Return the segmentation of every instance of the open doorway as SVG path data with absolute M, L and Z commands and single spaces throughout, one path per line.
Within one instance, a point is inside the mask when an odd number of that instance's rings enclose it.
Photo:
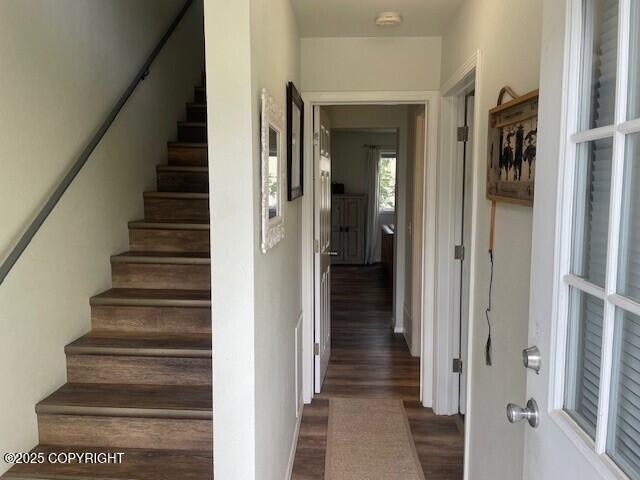
M 397 105 L 331 105 L 317 107 L 316 128 L 319 138 L 316 147 L 315 231 L 319 240 L 319 251 L 316 255 L 316 322 L 314 336 L 317 349 L 314 388 L 316 395 L 333 389 L 333 375 L 326 379 L 330 358 L 338 363 L 341 351 L 336 350 L 338 345 L 372 344 L 379 348 L 360 348 L 356 362 L 362 362 L 357 381 L 362 385 L 367 383 L 366 375 L 371 374 L 370 380 L 393 395 L 420 399 L 420 341 L 413 337 L 420 337 L 420 312 L 412 312 L 412 287 L 411 266 L 414 255 L 412 227 L 414 212 L 417 219 L 422 217 L 422 198 L 414 200 L 413 195 L 421 195 L 424 175 L 417 173 L 421 181 L 416 181 L 416 164 L 420 170 L 424 165 L 424 105 L 401 104 Z M 412 373 L 404 372 L 404 378 L 395 378 L 397 370 L 390 366 L 384 369 L 384 376 L 375 370 L 376 360 L 366 365 L 369 355 L 376 357 L 382 353 L 389 357 L 403 352 L 415 367 Z M 416 304 L 420 305 L 422 297 L 419 284 L 416 293 Z M 423 119 L 418 129 L 415 124 L 419 119 Z M 339 378 L 340 389 L 346 385 Z M 394 343 L 398 348 L 387 351 Z M 418 326 L 410 325 L 414 319 Z M 417 143 L 423 146 L 416 151 Z
M 337 394 L 352 396 L 404 396 L 419 400 L 419 358 L 412 358 L 403 336 L 403 318 L 395 319 L 395 303 L 404 299 L 404 271 L 404 249 L 400 248 L 406 223 L 407 117 L 408 105 L 320 106 L 321 131 L 326 127 L 330 140 L 326 153 L 331 168 L 330 311 L 331 357 L 326 376 L 321 369 L 317 377 L 316 394 L 325 397 Z M 404 372 L 393 363 L 400 357 L 406 362 Z
M 463 436 L 454 417 L 437 417 L 432 410 L 434 378 L 433 306 L 435 238 L 435 172 L 427 157 L 435 161 L 435 141 L 428 143 L 428 132 L 433 133 L 437 116 L 434 105 L 427 102 L 344 105 L 327 103 L 313 106 L 314 144 L 313 200 L 314 320 L 311 335 L 313 342 L 313 402 L 305 407 L 293 475 L 313 465 L 314 473 L 322 473 L 327 444 L 319 441 L 305 427 L 309 422 L 318 424 L 326 434 L 330 406 L 335 399 L 390 399 L 399 402 L 408 422 L 422 470 L 426 473 L 447 472 L 450 478 L 463 478 Z M 443 449 L 433 449 L 440 442 Z

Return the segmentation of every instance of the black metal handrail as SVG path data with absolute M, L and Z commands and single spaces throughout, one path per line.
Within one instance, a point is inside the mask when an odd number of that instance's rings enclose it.
M 187 0 L 173 21 L 143 65 L 89 142 L 50 196 L 35 218 L 24 232 L 17 243 L 0 266 L 0 285 L 2 283 L 29 244 L 55 207 L 61 198 L 88 160 L 95 148 L 100 142 L 127 101 L 140 82 L 148 76 L 150 67 L 192 4 L 195 0 Z

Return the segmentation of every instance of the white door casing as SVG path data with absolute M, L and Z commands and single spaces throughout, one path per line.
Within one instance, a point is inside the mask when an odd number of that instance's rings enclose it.
M 329 119 L 319 106 L 314 106 L 314 178 L 315 186 L 314 191 L 316 208 L 314 208 L 315 256 L 315 335 L 314 370 L 315 392 L 320 393 L 327 370 L 331 352 L 331 259 L 330 255 L 332 226 L 331 211 L 331 169 L 330 146 L 330 128 Z
M 426 109 L 425 142 L 426 165 L 424 171 L 425 188 L 424 192 L 423 233 L 422 286 L 422 303 L 421 328 L 422 344 L 421 367 L 421 387 L 420 398 L 424 406 L 429 407 L 433 406 L 434 390 L 434 371 L 433 352 L 435 301 L 435 263 L 436 253 L 433 247 L 436 242 L 436 163 L 438 146 L 437 139 L 440 94 L 436 91 L 386 91 L 384 92 L 303 92 L 302 97 L 308 108 L 305 109 L 305 157 L 312 161 L 314 150 L 313 144 L 314 124 L 313 119 L 316 106 L 329 105 L 408 104 L 424 104 Z M 304 401 L 309 404 L 313 399 L 315 388 L 315 362 L 316 358 L 314 354 L 315 330 L 318 320 L 315 316 L 316 308 L 316 256 L 314 252 L 315 228 L 315 194 L 311 193 L 316 185 L 314 169 L 309 168 L 304 171 L 304 180 L 305 192 L 310 192 L 302 197 L 302 242 L 303 270 L 302 274 L 304 325 Z
M 460 332 L 460 273 L 469 280 L 462 285 L 466 288 L 464 306 L 468 313 L 469 298 L 474 298 L 476 244 L 474 231 L 478 223 L 477 208 L 474 204 L 476 178 L 484 178 L 485 173 L 473 159 L 485 153 L 480 148 L 480 135 L 474 135 L 473 126 L 479 123 L 480 109 L 475 109 L 468 111 L 469 137 L 466 146 L 468 157 L 465 220 L 465 270 L 461 273 L 460 262 L 454 259 L 454 245 L 460 243 L 460 228 L 462 205 L 462 171 L 463 143 L 458 141 L 457 134 L 458 127 L 464 125 L 464 101 L 467 93 L 480 90 L 481 68 L 481 51 L 476 51 L 442 86 L 441 130 L 438 174 L 438 217 L 437 236 L 438 252 L 436 317 L 436 338 L 435 353 L 437 393 L 434 397 L 434 412 L 443 415 L 453 415 L 459 411 L 468 412 L 466 403 L 470 386 L 470 377 L 465 373 L 472 370 L 474 355 L 469 356 L 470 322 L 467 315 L 467 323 Z M 452 372 L 452 359 L 461 356 L 464 378 Z M 469 415 L 464 423 L 471 423 Z M 465 435 L 470 431 L 466 427 Z

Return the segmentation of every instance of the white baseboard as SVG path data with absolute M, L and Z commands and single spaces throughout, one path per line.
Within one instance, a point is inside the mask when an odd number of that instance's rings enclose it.
M 294 464 L 297 445 L 302 416 L 304 405 L 301 405 L 298 414 L 291 447 L 289 460 L 287 470 L 287 474 L 284 480 L 290 480 L 291 478 Z

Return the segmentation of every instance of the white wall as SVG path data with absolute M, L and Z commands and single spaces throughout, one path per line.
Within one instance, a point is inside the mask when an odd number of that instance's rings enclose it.
M 304 91 L 377 91 L 438 90 L 440 85 L 441 37 L 376 37 L 324 38 L 302 38 L 301 46 L 302 87 Z
M 255 331 L 256 335 L 255 354 L 256 376 L 256 466 L 257 478 L 267 480 L 285 478 L 296 425 L 295 398 L 295 328 L 302 309 L 301 218 L 302 199 L 298 199 L 284 204 L 285 226 L 285 239 L 265 256 L 260 250 L 258 241 L 260 233 L 259 223 L 260 213 L 259 202 L 254 203 L 255 273 Z M 254 119 L 258 116 L 258 98 L 260 89 L 265 88 L 282 108 L 286 109 L 286 83 L 291 80 L 300 88 L 300 42 L 295 17 L 289 0 L 252 0 L 252 43 L 253 55 Z M 259 157 L 258 143 L 254 140 L 254 190 L 260 192 Z M 260 138 L 257 131 L 252 138 Z
M 509 402 L 525 403 L 525 372 L 521 365 L 521 350 L 526 346 L 527 340 L 532 218 L 532 208 L 499 204 L 497 209 L 495 239 L 495 272 L 493 294 L 493 367 L 484 366 L 484 349 L 487 333 L 484 311 L 487 303 L 489 275 L 488 247 L 490 204 L 485 198 L 487 111 L 496 104 L 497 96 L 502 86 L 509 85 L 518 92 L 525 93 L 538 87 L 542 8 L 540 3 L 527 0 L 467 0 L 456 14 L 443 39 L 442 58 L 442 78 L 446 82 L 462 64 L 478 50 L 482 50 L 482 63 L 476 91 L 476 107 L 481 113 L 476 132 L 480 139 L 475 173 L 474 196 L 476 225 L 474 243 L 477 254 L 475 261 L 475 296 L 471 299 L 472 335 L 470 339 L 472 352 L 471 399 L 467 425 L 469 442 L 468 470 L 470 479 L 512 479 L 521 477 L 524 426 L 507 424 L 504 406 Z
M 214 449 L 216 478 L 281 480 L 286 477 L 296 428 L 294 350 L 294 332 L 301 310 L 301 199 L 284 203 L 285 239 L 265 255 L 260 251 L 260 203 L 259 100 L 261 88 L 265 88 L 281 107 L 285 109 L 286 83 L 292 79 L 299 87 L 299 39 L 294 16 L 288 0 L 237 0 L 222 3 L 212 0 L 205 0 L 205 24 L 207 43 L 209 122 L 211 170 L 212 250 L 214 341 L 215 358 L 214 367 Z
M 152 67 L 150 76 L 140 85 L 86 165 L 0 288 L 0 382 L 3 392 L 0 398 L 0 451 L 27 451 L 37 443 L 35 404 L 66 381 L 64 346 L 90 329 L 89 297 L 111 286 L 109 256 L 128 249 L 127 221 L 142 218 L 142 191 L 154 188 L 154 166 L 166 159 L 166 142 L 176 136 L 176 121 L 185 117 L 184 103 L 192 97 L 192 88 L 200 82 L 203 55 L 201 3 L 194 5 Z M 182 0 L 156 0 L 95 2 L 91 0 L 7 0 L 0 2 L 0 142 L 2 146 L 0 186 L 0 259 L 5 257 L 31 219 L 110 110 L 181 7 Z M 8 467 L 2 463 L 0 473 Z
M 346 193 L 367 193 L 367 148 L 363 145 L 382 145 L 392 149 L 396 148 L 397 134 L 392 132 L 369 131 L 363 130 L 337 130 L 333 129 L 331 147 L 331 171 L 332 183 L 344 183 Z
M 205 33 L 206 45 L 210 199 L 211 222 L 215 227 L 211 229 L 212 269 L 212 303 L 214 360 L 213 364 L 214 432 L 214 478 L 234 478 L 246 480 L 255 478 L 255 401 L 254 252 L 255 246 L 254 205 L 261 200 L 254 185 L 254 144 L 257 140 L 258 117 L 254 117 L 254 93 L 252 89 L 251 50 L 250 0 L 238 0 L 221 4 L 213 0 L 205 0 Z

